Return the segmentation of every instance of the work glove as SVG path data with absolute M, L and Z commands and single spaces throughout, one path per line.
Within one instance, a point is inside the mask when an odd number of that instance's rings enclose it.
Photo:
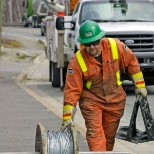
M 76 107 L 75 107 L 71 105 L 67 105 L 69 104 L 63 106 L 63 120 L 61 128 L 61 130 L 63 130 L 67 127 L 69 126 L 73 126 L 75 124 L 73 122 L 76 111 Z
M 133 75 L 131 75 L 133 82 L 135 86 L 135 93 L 136 95 L 140 94 L 144 97 L 147 97 L 147 91 L 145 87 L 145 84 L 142 72 L 139 72 Z
M 147 92 L 146 88 L 137 88 L 135 89 L 135 93 L 136 95 L 140 94 L 144 97 L 146 98 L 147 96 Z

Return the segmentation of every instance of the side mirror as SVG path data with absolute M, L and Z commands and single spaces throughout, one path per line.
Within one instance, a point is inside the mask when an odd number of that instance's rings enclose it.
M 75 30 L 75 26 L 76 22 L 75 21 L 71 21 L 72 26 L 71 29 L 72 30 L 74 31 Z
M 59 16 L 58 18 L 57 16 L 56 23 L 56 29 L 59 30 L 65 30 L 66 29 L 75 30 L 75 26 L 76 22 L 74 21 L 65 21 L 65 17 L 61 16 Z M 68 22 L 69 26 L 66 25 Z
M 56 29 L 59 30 L 64 30 L 64 17 L 63 16 L 61 17 L 57 17 L 56 22 Z

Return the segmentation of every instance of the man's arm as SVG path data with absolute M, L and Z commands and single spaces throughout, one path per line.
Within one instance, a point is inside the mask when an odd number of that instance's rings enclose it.
M 125 73 L 129 74 L 134 84 L 135 88 L 135 93 L 136 95 L 140 93 L 141 94 L 145 97 L 147 96 L 147 91 L 145 87 L 145 84 L 143 74 L 141 70 L 140 71 L 140 66 L 138 62 L 138 60 L 135 55 L 126 45 L 121 42 L 120 41 L 119 49 L 119 53 L 121 61 L 123 67 L 126 67 L 121 69 L 123 70 L 127 70 L 126 71 Z
M 72 126 L 73 124 L 74 117 L 76 112 L 76 107 L 75 107 L 81 95 L 83 86 L 82 74 L 81 69 L 77 61 L 75 55 L 71 60 L 69 65 L 68 66 L 67 70 L 66 81 L 64 89 L 64 98 L 63 115 L 63 120 L 61 128 L 61 130 L 63 130 L 68 126 Z

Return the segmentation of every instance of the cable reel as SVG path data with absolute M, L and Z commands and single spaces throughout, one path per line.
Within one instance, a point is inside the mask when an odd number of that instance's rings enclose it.
M 74 126 L 69 126 L 63 131 L 56 131 L 48 130 L 46 133 L 44 126 L 40 123 L 38 123 L 36 128 L 35 145 L 35 152 L 40 152 L 40 154 L 73 154 L 79 154 L 78 140 L 77 136 L 77 132 Z

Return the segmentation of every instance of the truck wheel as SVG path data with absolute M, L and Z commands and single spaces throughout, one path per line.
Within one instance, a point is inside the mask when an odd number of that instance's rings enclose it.
M 53 73 L 52 74 L 53 67 L 53 63 L 50 59 L 49 64 L 49 81 L 52 82 L 53 80 L 53 75 L 52 77 Z
M 56 67 L 57 65 L 57 63 L 52 63 L 54 62 L 50 61 L 49 68 L 50 69 L 49 72 L 49 81 L 52 82 L 52 87 L 60 87 L 60 69 Z M 67 67 L 64 67 L 63 70 L 63 84 L 64 84 L 62 88 L 64 87 L 66 78 Z
M 52 74 L 52 87 L 60 87 L 60 70 L 61 69 L 57 68 L 57 63 L 52 63 L 51 76 Z
M 22 24 L 23 22 L 23 27 L 28 27 L 29 24 L 27 23 L 25 19 L 23 19 Z
M 32 27 L 35 28 L 35 18 L 33 18 L 32 21 Z
M 67 67 L 64 67 L 63 70 L 63 84 L 64 82 L 63 88 L 65 86 L 66 78 L 67 71 Z
M 145 83 L 146 86 L 150 85 L 154 85 L 154 76 L 150 74 L 153 74 L 154 73 L 154 69 L 151 70 L 147 71 L 144 72 L 143 70 L 143 74 Z
M 149 77 L 145 76 L 144 78 L 145 82 L 145 85 L 148 85 L 146 86 L 150 85 L 154 85 L 154 77 L 147 76 Z
M 44 36 L 44 32 L 43 32 L 42 28 L 40 28 L 41 34 L 41 36 Z
M 36 17 L 35 22 L 35 28 L 38 28 L 39 26 L 38 19 Z

